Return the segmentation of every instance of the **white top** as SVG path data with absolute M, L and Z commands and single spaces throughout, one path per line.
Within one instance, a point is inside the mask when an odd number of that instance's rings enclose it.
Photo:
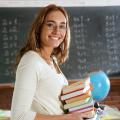
M 59 99 L 61 99 L 59 97 L 61 93 L 61 88 L 62 90 L 63 86 L 68 84 L 68 82 L 62 73 L 59 74 L 48 65 L 42 57 L 37 53 L 33 51 L 30 51 L 23 55 L 17 69 L 16 74 L 16 80 L 15 85 L 12 102 L 11 113 L 11 120 L 34 120 L 36 113 L 37 111 L 37 113 L 53 115 L 59 115 L 64 113 L 63 111 L 63 107 Z

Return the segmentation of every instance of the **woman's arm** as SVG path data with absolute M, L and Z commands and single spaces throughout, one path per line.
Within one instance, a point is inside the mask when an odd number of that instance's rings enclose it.
M 13 99 L 12 99 L 11 116 L 11 120 L 44 120 L 82 120 L 80 113 L 78 114 L 72 114 L 54 115 L 45 115 L 37 113 L 32 111 L 31 108 L 32 103 L 36 88 L 37 80 L 39 72 L 38 68 L 35 63 L 36 60 L 35 59 L 33 56 L 29 57 L 27 56 L 23 58 L 20 64 L 16 74 L 16 81 L 15 85 Z
M 32 111 L 31 107 L 33 99 L 35 94 L 36 88 L 38 77 L 39 72 L 38 72 L 39 70 L 36 63 L 37 62 L 37 58 L 32 55 L 34 54 L 30 54 L 26 53 L 28 54 L 24 56 L 23 57 L 20 62 L 17 69 L 16 74 L 16 80 L 14 90 L 12 101 L 11 110 L 11 120 L 33 120 L 35 118 L 36 112 Z
M 33 120 L 83 120 L 83 118 L 84 116 L 79 113 L 68 114 L 58 115 L 45 115 L 37 113 L 35 119 Z
M 67 114 L 59 115 L 44 115 L 37 113 L 34 120 L 83 120 L 83 118 L 94 118 L 95 113 L 94 110 L 91 111 L 83 113 L 77 112 Z

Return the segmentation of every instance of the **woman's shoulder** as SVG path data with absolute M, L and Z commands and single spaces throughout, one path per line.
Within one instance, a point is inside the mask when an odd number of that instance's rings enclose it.
M 22 56 L 22 57 L 18 65 L 18 68 L 16 69 L 20 69 L 18 70 L 25 68 L 27 68 L 35 70 L 42 69 L 43 68 L 43 64 L 40 58 L 38 53 L 32 50 L 31 50 L 27 52 Z
M 20 61 L 20 63 L 25 64 L 30 64 L 34 65 L 40 63 L 41 61 L 41 60 L 38 53 L 32 50 L 31 50 L 27 52 L 26 52 L 22 57 Z
M 33 56 L 37 56 L 38 57 L 39 56 L 37 52 L 33 50 L 31 50 L 27 51 L 24 55 L 25 56 L 31 56 L 29 57 Z
M 22 59 L 33 60 L 38 60 L 39 59 L 39 55 L 36 51 L 30 50 L 24 54 L 22 58 Z

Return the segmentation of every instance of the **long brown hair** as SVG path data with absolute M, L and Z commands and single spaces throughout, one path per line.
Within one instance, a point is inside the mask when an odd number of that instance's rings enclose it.
M 65 37 L 63 41 L 58 47 L 54 49 L 52 54 L 56 57 L 59 64 L 62 64 L 68 57 L 69 51 L 70 37 L 70 33 L 69 22 L 68 15 L 66 11 L 63 7 L 57 6 L 53 4 L 51 5 L 49 5 L 45 7 L 41 8 L 32 24 L 32 26 L 31 26 L 27 36 L 27 40 L 24 46 L 25 47 L 22 47 L 17 55 L 16 60 L 16 68 L 19 63 L 21 58 L 27 51 L 31 50 L 36 51 L 36 48 L 41 48 L 41 44 L 40 35 L 42 30 L 42 26 L 44 22 L 46 16 L 52 11 L 61 11 L 64 15 L 66 19 L 67 23 L 67 29 Z

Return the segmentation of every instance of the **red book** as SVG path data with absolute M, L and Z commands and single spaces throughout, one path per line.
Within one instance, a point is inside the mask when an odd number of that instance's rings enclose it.
M 61 96 L 61 100 L 66 100 L 70 98 L 74 98 L 73 97 L 81 95 L 87 93 L 88 90 L 90 90 L 90 85 L 86 85 L 88 86 L 85 86 L 85 88 L 78 90 L 75 91 L 67 94 L 65 94 Z

